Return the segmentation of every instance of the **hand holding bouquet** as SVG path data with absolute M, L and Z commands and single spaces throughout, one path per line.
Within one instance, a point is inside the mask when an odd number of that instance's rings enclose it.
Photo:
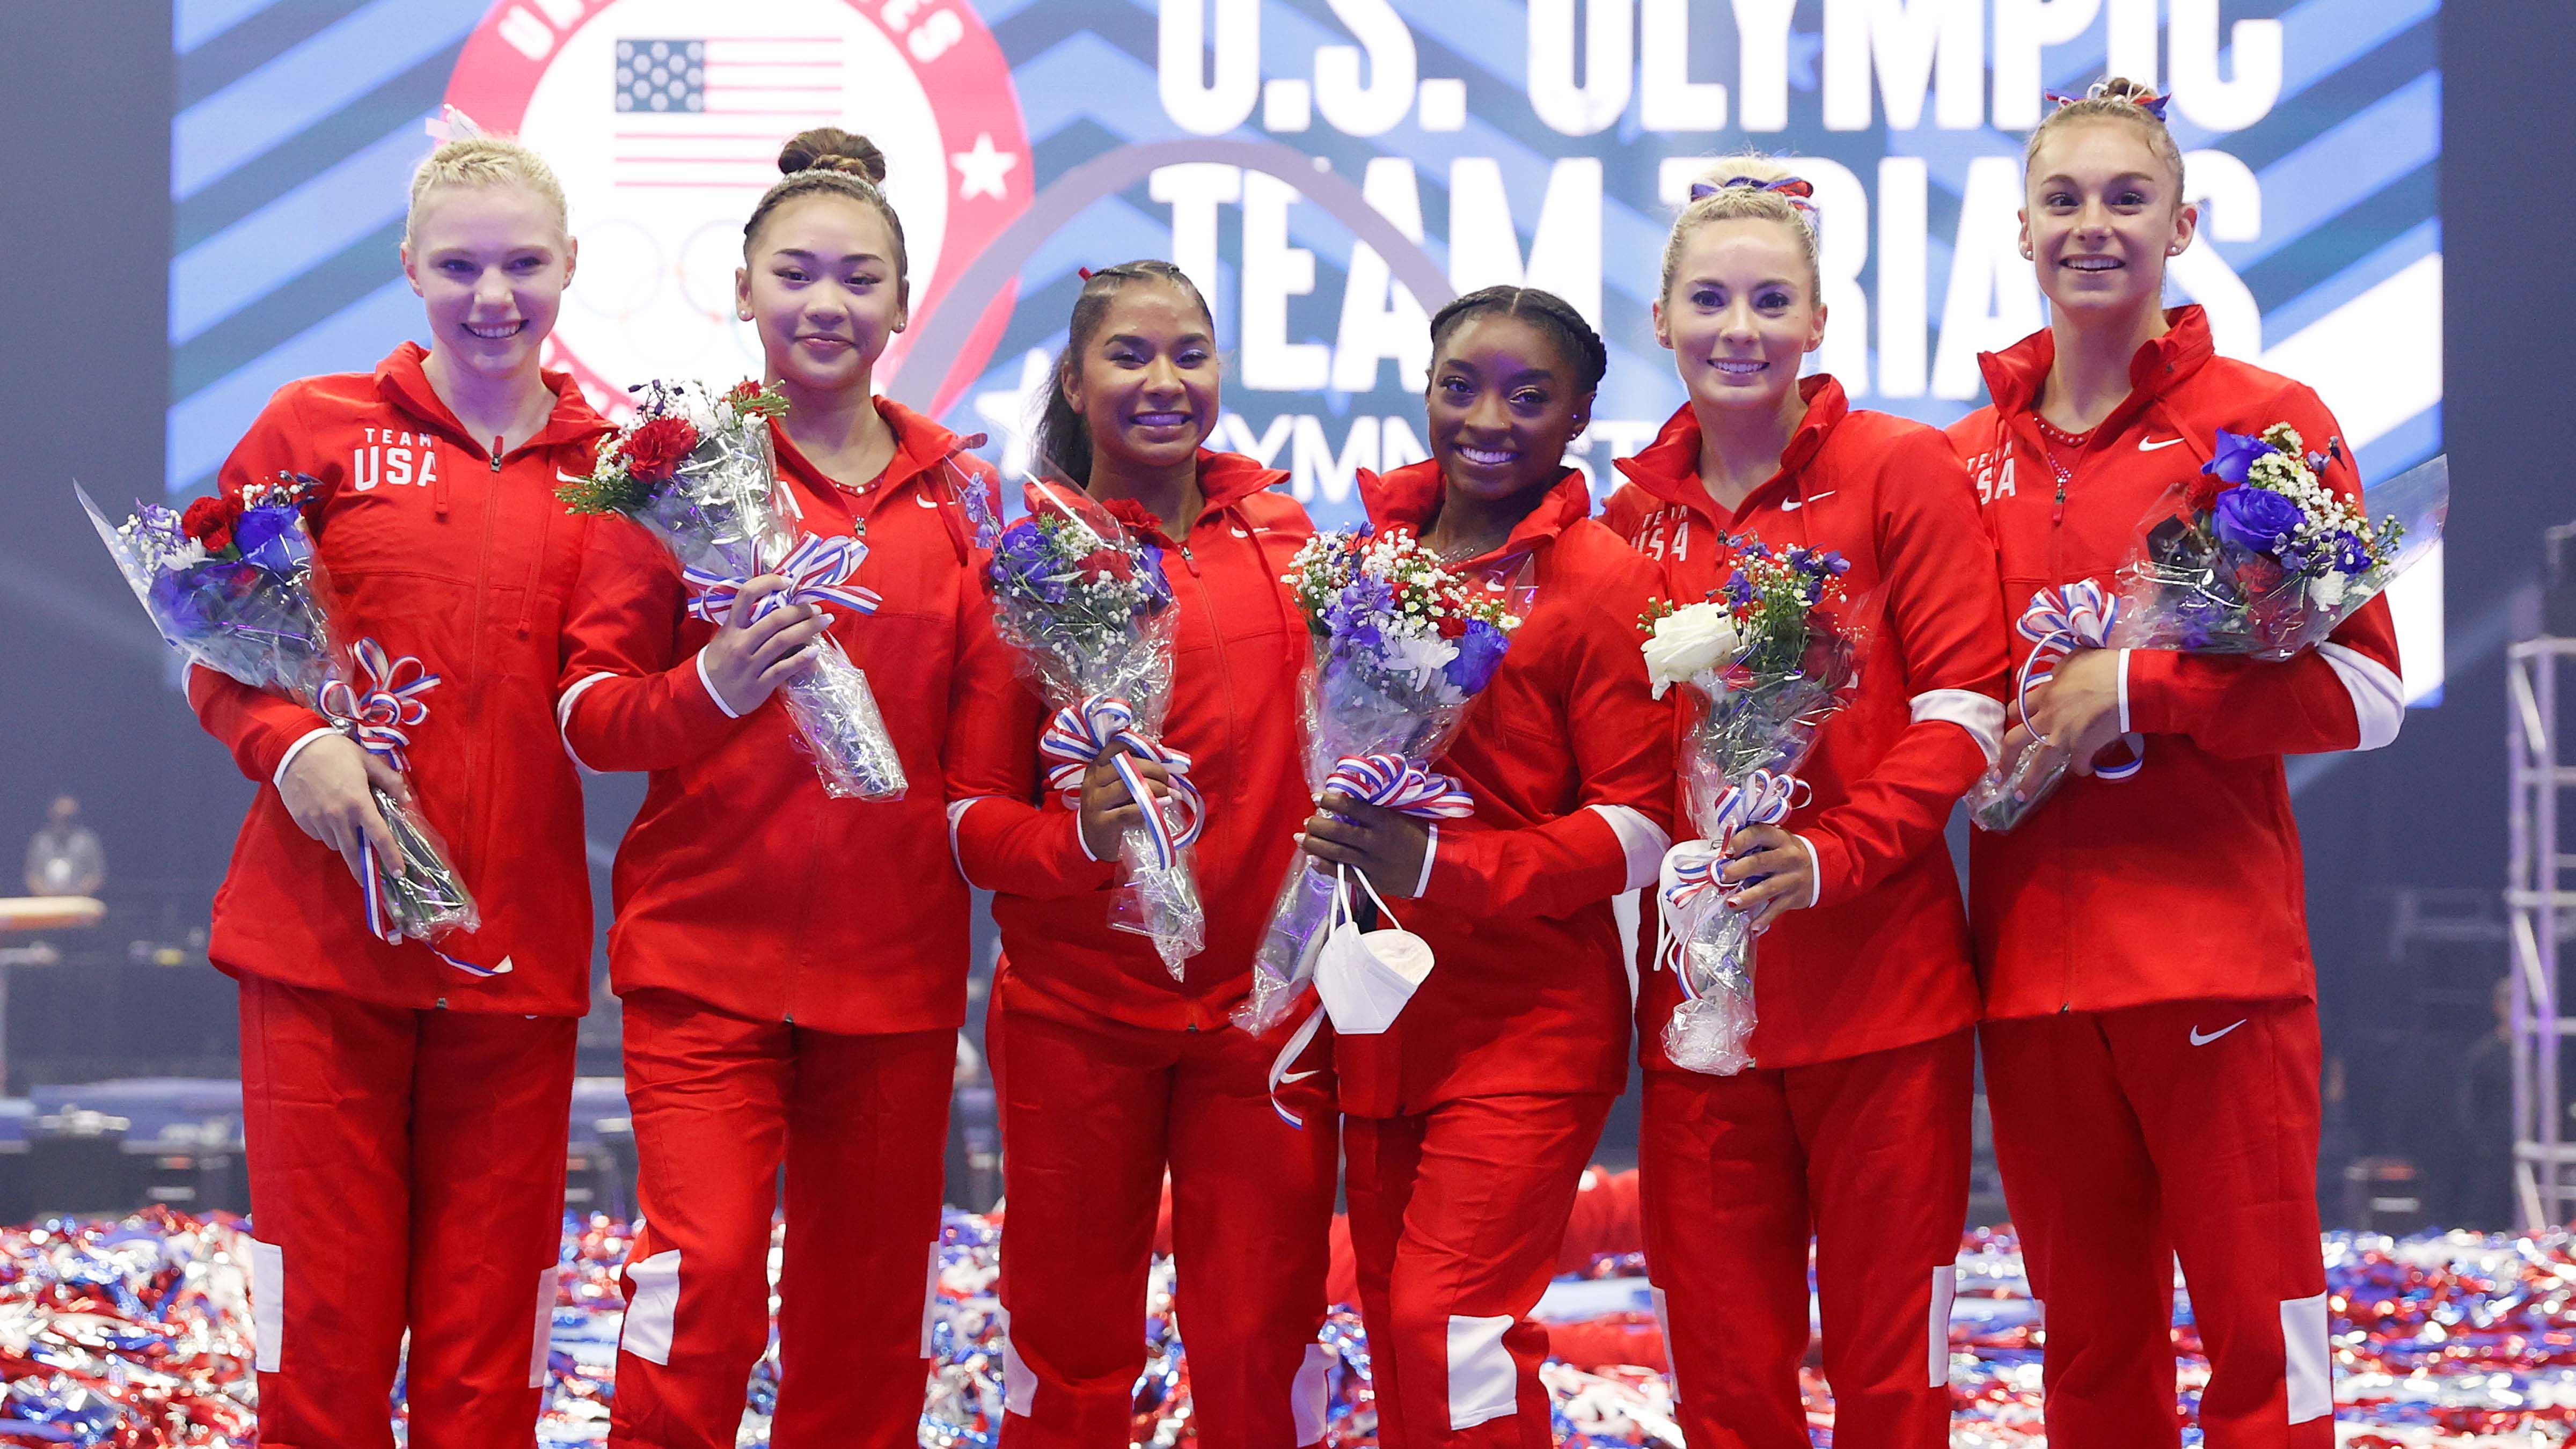
M 2028 720 L 2030 689 L 2047 681 L 2064 655 L 2085 648 L 2152 648 L 2285 659 L 2322 641 L 2438 542 L 2448 509 L 2447 459 L 2438 458 L 2367 490 L 2359 506 L 2321 481 L 2329 456 L 2307 452 L 2297 430 L 2277 423 L 2254 437 L 2219 430 L 2213 456 L 2199 473 L 2158 501 L 2141 523 L 2141 549 L 2119 572 L 2116 599 L 2089 580 L 2036 594 L 2016 627 L 2035 646 L 2016 676 L 2020 715 Z M 2029 737 L 1966 797 L 1977 826 L 2007 832 L 2028 816 L 2062 781 L 2068 763 Z M 2129 735 L 2127 760 L 2093 770 L 2098 779 L 2131 778 L 2144 763 L 2144 739 Z
M 796 507 L 777 473 L 768 420 L 784 413 L 785 401 L 775 390 L 746 382 L 721 395 L 696 382 L 645 384 L 636 417 L 604 446 L 595 472 L 557 490 L 572 513 L 620 513 L 643 525 L 667 546 L 683 568 L 693 617 L 721 623 L 748 582 L 764 574 L 783 575 L 789 587 L 761 598 L 754 619 L 792 603 L 830 604 L 868 615 L 879 606 L 876 594 L 850 582 L 867 552 L 862 538 L 821 538 L 790 526 Z M 781 690 L 787 712 L 832 797 L 882 801 L 900 799 L 908 787 L 901 763 L 864 675 L 837 642 L 825 634 L 808 646 L 806 664 Z
M 1806 756 L 1824 719 L 1848 703 L 1857 685 L 1863 633 L 1849 616 L 1840 579 L 1850 565 L 1836 553 L 1795 547 L 1776 552 L 1756 538 L 1729 540 L 1737 563 L 1727 581 L 1704 601 L 1649 612 L 1643 651 L 1657 698 L 1677 683 L 1688 687 L 1703 706 L 1685 735 L 1679 763 L 1688 811 L 1702 838 L 1675 845 L 1667 855 L 1658 900 L 1662 941 L 1657 961 L 1678 973 L 1687 1000 L 1664 1028 L 1663 1047 L 1678 1067 L 1729 1076 L 1751 1064 L 1749 1042 L 1756 1019 L 1749 922 L 1726 904 L 1740 884 L 1723 881 L 1727 839 L 1747 826 L 1778 823 L 1795 806 L 1798 784 L 1790 774 Z
M 1318 534 L 1300 549 L 1287 578 L 1314 639 L 1316 662 L 1305 695 L 1307 780 L 1319 794 L 1329 785 L 1371 803 L 1427 818 L 1458 818 L 1472 813 L 1473 804 L 1449 777 L 1428 770 L 1506 655 L 1526 602 L 1498 585 L 1470 580 L 1445 567 L 1407 531 Z M 1258 1035 L 1285 1023 L 1313 969 L 1337 893 L 1334 876 L 1302 856 L 1281 893 L 1255 959 L 1251 994 L 1232 1017 L 1237 1025 Z
M 1055 713 L 1040 740 L 1040 752 L 1049 763 L 1048 783 L 1069 809 L 1078 809 L 1085 774 L 1105 754 L 1142 814 L 1142 823 L 1121 834 L 1120 885 L 1111 925 L 1148 936 L 1176 981 L 1205 943 L 1205 912 L 1191 864 L 1191 848 L 1204 824 L 1204 800 L 1188 778 L 1190 757 L 1159 742 L 1172 685 L 1173 596 L 1158 547 L 1122 526 L 1111 509 L 1068 483 L 1035 481 L 1028 489 L 1029 514 L 1000 533 L 988 571 L 999 635 L 1018 651 L 1024 668 Z M 1158 797 L 1138 765 L 1159 765 L 1169 791 Z
M 413 657 L 396 658 L 373 638 L 359 639 L 345 654 L 336 645 L 321 602 L 326 592 L 304 513 L 313 503 L 311 478 L 285 478 L 245 488 L 239 498 L 199 497 L 182 512 L 146 503 L 123 525 L 110 525 L 86 491 L 74 490 L 122 573 L 165 639 L 193 662 L 311 709 L 399 772 L 407 769 L 408 734 L 429 716 L 425 695 L 440 682 Z M 408 805 L 380 786 L 370 793 L 398 849 L 390 860 L 369 845 L 360 875 L 370 930 L 384 941 L 430 940 L 446 932 L 479 928 L 479 911 L 436 832 Z M 458 968 L 481 977 L 498 973 L 439 953 Z

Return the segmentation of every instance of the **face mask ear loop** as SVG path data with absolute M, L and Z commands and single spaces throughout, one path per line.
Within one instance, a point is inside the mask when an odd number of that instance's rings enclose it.
M 1376 905 L 1381 916 L 1388 925 L 1401 930 L 1401 924 L 1386 903 L 1383 897 L 1379 895 L 1365 870 L 1355 872 L 1362 887 Z M 1337 877 L 1341 868 L 1337 866 Z

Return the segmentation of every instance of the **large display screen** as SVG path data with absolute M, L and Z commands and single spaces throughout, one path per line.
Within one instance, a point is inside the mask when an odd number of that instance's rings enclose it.
M 178 0 L 168 488 L 199 492 L 272 389 L 296 375 L 365 368 L 422 322 L 395 262 L 409 176 L 444 105 L 542 148 L 565 179 L 582 260 L 552 351 L 609 408 L 642 377 L 756 373 L 758 344 L 730 304 L 743 222 L 788 134 L 828 122 L 876 140 L 910 241 L 914 322 L 878 369 L 879 388 L 988 439 L 985 455 L 1016 472 L 1031 404 L 1061 343 L 1080 268 L 1154 255 L 1178 261 L 1212 300 L 1228 361 L 1218 445 L 1272 462 L 1322 523 L 1354 519 L 1353 471 L 1420 459 L 1427 311 L 1453 292 L 1502 281 L 1546 287 L 1572 300 L 1609 339 L 1611 371 L 1575 461 L 1595 473 L 1646 442 L 1683 397 L 1650 323 L 1662 241 L 1690 177 L 1715 153 L 1793 151 L 1816 186 L 1830 328 L 1818 359 L 1862 405 L 1945 423 L 1981 401 L 1976 357 L 2042 325 L 2042 299 L 2015 242 L 2023 138 L 2048 101 L 2113 70 L 2166 88 L 2203 229 L 2170 273 L 2174 296 L 2208 308 L 2220 348 L 2311 383 L 2336 412 L 2368 478 L 2390 477 L 2441 446 L 2438 0 L 1089 0 L 328 0 Z M 2439 556 L 2395 589 L 2410 694 L 2429 700 L 2442 680 Z

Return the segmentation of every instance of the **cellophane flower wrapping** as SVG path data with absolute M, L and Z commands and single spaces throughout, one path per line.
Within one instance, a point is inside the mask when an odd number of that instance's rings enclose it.
M 1177 618 L 1160 546 L 1124 526 L 1108 507 L 1067 481 L 1041 479 L 1024 491 L 1029 512 L 1000 532 L 987 572 L 999 634 L 1016 652 L 1019 668 L 1062 723 L 1096 724 L 1101 737 L 1091 745 L 1164 764 L 1186 779 L 1186 762 L 1159 744 L 1172 689 Z M 1201 804 L 1185 784 L 1150 805 L 1161 818 L 1161 835 L 1140 825 L 1121 833 L 1119 883 L 1110 908 L 1112 926 L 1149 937 L 1176 981 L 1205 943 L 1205 915 L 1190 848 Z M 1091 761 L 1053 754 L 1049 781 L 1068 808 L 1078 809 L 1083 774 Z
M 1303 695 L 1304 763 L 1310 789 L 1319 791 L 1342 757 L 1389 753 L 1424 769 L 1449 746 L 1471 705 L 1502 661 L 1534 595 L 1526 583 L 1474 579 L 1444 566 L 1406 529 L 1320 533 L 1300 548 L 1287 579 L 1312 636 L 1315 658 Z M 1287 1022 L 1314 970 L 1336 891 L 1334 875 L 1301 853 L 1288 875 L 1257 949 L 1250 993 L 1232 1016 L 1237 1025 L 1258 1035 Z M 1387 889 L 1410 893 L 1413 882 L 1387 882 Z
M 2328 456 L 2310 452 L 2296 429 L 2282 422 L 2251 436 L 2220 430 L 2210 463 L 2157 501 L 2141 520 L 2139 549 L 2116 575 L 2117 606 L 2099 647 L 2160 649 L 2284 660 L 2316 645 L 2440 542 L 2449 500 L 2447 458 L 2442 456 L 2367 489 L 2358 505 L 2323 482 Z M 1967 798 L 1974 824 L 1999 833 L 2016 827 L 2062 783 L 2067 764 L 2026 740 L 1974 787 Z M 2072 640 L 2062 647 L 2092 647 L 2089 640 Z
M 353 721 L 326 708 L 325 697 L 352 690 L 351 654 L 346 641 L 336 639 L 326 611 L 327 581 L 312 544 L 307 515 L 318 485 L 311 478 L 283 476 L 273 483 L 250 485 L 239 498 L 201 497 L 182 511 L 143 502 L 124 524 L 112 525 L 85 490 L 74 489 L 104 544 L 166 642 L 191 661 L 260 690 L 288 698 L 353 734 Z M 368 855 L 382 917 L 369 925 L 390 939 L 431 940 L 449 931 L 479 929 L 481 916 L 442 839 L 418 811 L 377 787 L 372 799 L 399 847 L 400 867 Z
M 641 386 L 636 416 L 604 445 L 594 473 L 557 491 L 573 513 L 621 513 L 650 531 L 695 578 L 739 583 L 783 568 L 805 537 L 794 498 L 778 475 L 768 420 L 784 414 L 786 403 L 777 390 L 746 382 L 721 394 L 696 381 L 657 381 Z M 808 645 L 800 671 L 778 690 L 785 709 L 827 792 L 833 798 L 885 801 L 900 799 L 909 787 L 904 770 L 865 675 L 834 637 L 824 633 Z
M 1729 540 L 1737 564 L 1724 584 L 1703 600 L 1649 612 L 1643 649 L 1656 697 L 1679 684 L 1696 703 L 1677 758 L 1685 806 L 1702 840 L 1720 851 L 1731 828 L 1720 807 L 1730 789 L 1762 773 L 1792 775 L 1813 747 L 1819 727 L 1856 692 L 1866 633 L 1839 580 L 1849 564 L 1836 553 L 1796 547 L 1778 550 L 1750 537 Z M 1725 906 L 1733 889 L 1710 884 L 1667 915 L 1673 928 L 1663 950 L 1684 984 L 1686 998 L 1663 1029 L 1663 1047 L 1677 1067 L 1728 1076 L 1751 1065 L 1750 1042 L 1757 1019 L 1749 914 Z

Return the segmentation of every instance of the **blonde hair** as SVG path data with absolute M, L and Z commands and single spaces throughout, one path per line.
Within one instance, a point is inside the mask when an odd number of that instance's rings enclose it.
M 2090 85 L 2083 97 L 2051 96 L 2058 104 L 2028 136 L 2025 153 L 2026 174 L 2036 170 L 2036 158 L 2044 141 L 2053 131 L 2081 120 L 2104 119 L 2125 121 L 2145 129 L 2151 149 L 2169 167 L 2175 183 L 2176 205 L 2180 205 L 2185 170 L 2182 155 L 2161 112 L 2169 97 L 2159 96 L 2151 87 L 2126 77 L 2114 76 Z
M 1812 206 L 1807 200 L 1808 183 L 1778 158 L 1753 151 L 1717 158 L 1693 178 L 1690 198 L 1674 223 L 1663 252 L 1659 297 L 1669 293 L 1686 239 L 1699 228 L 1713 221 L 1748 219 L 1770 220 L 1788 225 L 1796 236 L 1807 267 L 1811 303 L 1820 299 L 1820 256 Z M 1782 183 L 1792 183 L 1796 189 L 1782 189 Z
M 560 232 L 569 236 L 567 205 L 563 188 L 551 167 L 537 152 L 512 138 L 484 133 L 443 142 L 419 164 L 412 177 L 403 241 L 408 246 L 425 199 L 434 190 L 445 187 L 521 186 L 534 192 L 552 209 Z
M 881 188 L 888 171 L 883 151 L 865 137 L 835 127 L 820 127 L 801 132 L 783 145 L 777 164 L 782 176 L 759 199 L 744 226 L 746 258 L 760 228 L 779 206 L 799 197 L 820 194 L 841 195 L 874 209 L 884 221 L 894 241 L 898 286 L 908 283 L 908 250 L 900 219 Z

